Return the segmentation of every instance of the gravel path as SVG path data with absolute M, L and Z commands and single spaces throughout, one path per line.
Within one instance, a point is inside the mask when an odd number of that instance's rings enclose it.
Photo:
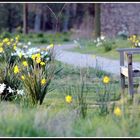
M 119 75 L 120 69 L 120 67 L 119 60 L 113 60 L 98 56 L 95 57 L 95 56 L 87 54 L 79 54 L 81 53 L 67 51 L 67 49 L 74 47 L 76 46 L 73 44 L 68 44 L 70 45 L 56 46 L 55 45 L 56 59 L 57 60 L 58 60 L 64 63 L 70 64 L 75 66 L 82 67 L 91 67 L 95 68 L 98 64 L 98 67 L 107 72 L 109 72 L 116 75 Z M 140 66 L 140 63 L 135 63 L 134 65 Z

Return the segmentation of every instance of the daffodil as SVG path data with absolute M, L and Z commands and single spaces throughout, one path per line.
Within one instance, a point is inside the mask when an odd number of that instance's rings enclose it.
M 72 96 L 68 95 L 65 97 L 65 101 L 68 103 L 71 103 L 72 101 Z
M 40 58 L 41 57 L 40 53 L 38 53 L 34 55 L 36 56 L 34 57 Z
M 14 90 L 10 88 L 12 87 L 7 87 L 9 88 L 7 90 L 10 92 L 8 93 L 13 93 L 14 91 Z
M 45 85 L 46 83 L 46 79 L 44 77 L 41 81 L 41 85 Z
M 136 35 L 131 36 L 135 39 L 136 37 Z
M 41 64 L 42 66 L 45 65 L 45 62 L 40 62 L 40 66 Z
M 0 44 L 0 47 L 4 46 L 3 45 L 2 41 Z
M 6 87 L 7 86 L 3 83 L 4 84 L 0 84 L 0 94 L 3 93 L 3 92 Z
M 22 53 L 19 53 L 18 57 L 19 55 L 20 59 L 22 57 Z
M 110 82 L 110 78 L 108 76 L 104 76 L 103 79 L 103 83 L 108 84 Z
M 119 117 L 122 115 L 122 112 L 120 108 L 118 107 L 117 106 L 114 110 L 114 114 Z
M 24 61 L 22 62 L 23 66 L 27 67 L 28 65 L 27 61 Z
M 49 44 L 51 45 L 47 46 L 46 50 L 48 50 L 54 47 L 54 45 L 53 44 Z
M 14 44 L 13 49 L 16 50 L 16 45 L 15 46 Z
M 8 38 L 4 38 L 3 41 L 3 43 L 5 43 L 9 42 L 9 39 Z
M 13 43 L 13 46 L 16 46 L 17 44 L 18 43 Z
M 15 40 L 13 38 L 9 41 L 13 42 Z
M 18 35 L 15 37 L 16 41 L 20 40 L 19 39 L 19 35 Z
M 19 73 L 19 69 L 17 65 L 14 67 L 14 72 L 15 74 Z
M 11 43 L 10 42 L 9 40 L 7 43 L 7 44 L 9 47 Z
M 40 64 L 39 63 L 41 62 L 41 58 L 39 57 L 36 58 L 36 63 Z
M 34 53 L 31 57 L 34 61 L 36 56 L 35 57 Z
M 0 47 L 0 53 L 2 53 L 4 51 L 2 47 Z
M 25 80 L 25 76 L 23 74 L 21 77 L 22 80 Z

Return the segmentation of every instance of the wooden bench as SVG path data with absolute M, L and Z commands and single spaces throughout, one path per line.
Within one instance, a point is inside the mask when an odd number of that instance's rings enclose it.
M 140 48 L 120 48 L 116 50 L 120 53 L 120 70 L 121 86 L 121 87 L 123 94 L 126 86 L 125 82 L 125 78 L 128 78 L 128 90 L 130 94 L 132 97 L 133 99 L 134 91 L 134 79 L 132 78 L 136 77 L 140 77 L 140 66 L 136 67 L 133 66 L 133 55 L 136 54 L 140 54 Z M 125 55 L 126 57 L 126 66 L 125 63 Z

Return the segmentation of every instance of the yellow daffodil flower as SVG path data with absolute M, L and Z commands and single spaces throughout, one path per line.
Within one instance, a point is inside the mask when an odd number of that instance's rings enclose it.
M 118 107 L 117 106 L 114 110 L 114 114 L 119 117 L 122 115 L 122 112 L 120 108 Z
M 22 53 L 19 53 L 19 57 L 21 58 L 22 57 Z
M 45 85 L 46 83 L 46 79 L 44 77 L 41 81 L 41 85 Z
M 7 42 L 7 44 L 9 47 L 11 43 L 9 42 Z
M 40 66 L 41 64 L 42 66 L 45 65 L 45 62 L 40 62 Z
M 3 43 L 0 43 L 0 47 L 4 46 L 3 45 Z
M 9 41 L 13 42 L 15 40 L 13 38 Z
M 41 58 L 38 57 L 36 60 L 36 64 L 37 62 L 38 64 L 41 62 Z
M 2 53 L 4 51 L 2 47 L 0 47 L 0 53 Z
M 34 57 L 40 58 L 41 57 L 40 53 L 38 53 L 34 55 L 36 56 Z
M 31 57 L 34 61 L 36 56 L 34 55 L 33 55 Z
M 15 74 L 19 73 L 19 69 L 17 65 L 14 67 L 14 72 Z
M 15 46 L 14 44 L 13 49 L 16 50 L 16 45 Z
M 27 67 L 28 65 L 27 61 L 24 61 L 22 62 L 23 66 Z
M 108 84 L 110 82 L 110 78 L 108 76 L 104 76 L 103 81 L 103 83 Z
M 72 101 L 72 96 L 68 95 L 65 97 L 65 101 L 68 103 L 71 103 Z
M 20 40 L 19 39 L 19 35 L 18 35 L 15 37 L 16 41 Z
M 25 80 L 25 76 L 22 75 L 21 78 L 23 80 Z
M 9 39 L 8 38 L 4 38 L 3 41 L 3 43 L 5 43 L 9 42 Z

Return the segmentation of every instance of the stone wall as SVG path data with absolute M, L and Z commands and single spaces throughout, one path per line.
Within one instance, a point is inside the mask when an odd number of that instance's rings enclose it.
M 104 35 L 105 34 L 107 36 L 112 37 L 116 36 L 118 33 L 119 32 L 123 30 L 127 30 L 129 35 L 134 34 L 140 34 L 140 3 L 102 3 L 101 6 L 101 29 Z

